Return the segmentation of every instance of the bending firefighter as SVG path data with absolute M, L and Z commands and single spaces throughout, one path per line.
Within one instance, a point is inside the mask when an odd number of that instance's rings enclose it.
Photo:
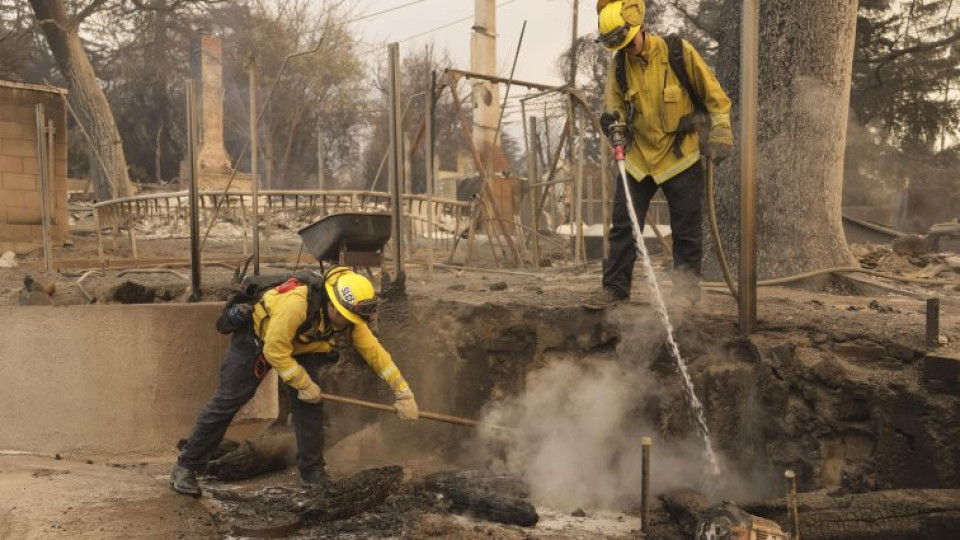
M 643 0 L 599 1 L 597 5 L 599 21 L 599 42 L 615 53 L 608 69 L 605 91 L 605 111 L 600 118 L 601 126 L 609 138 L 611 126 L 626 127 L 625 169 L 631 181 L 627 181 L 641 228 L 644 223 L 650 201 L 658 189 L 662 189 L 669 205 L 673 244 L 674 282 L 685 286 L 675 288 L 695 300 L 699 298 L 699 281 L 702 252 L 701 226 L 704 185 L 701 151 L 718 163 L 732 151 L 733 139 L 729 116 L 730 102 L 713 73 L 690 43 L 675 36 L 662 37 L 651 34 L 644 27 L 645 5 Z M 637 253 L 622 180 L 617 182 L 613 206 L 609 257 L 604 264 L 601 295 L 596 302 L 598 308 L 629 298 L 633 268 Z
M 397 415 L 403 419 L 417 419 L 419 414 L 414 394 L 388 353 L 381 345 L 367 324 L 375 315 L 378 299 L 369 280 L 343 267 L 335 267 L 326 272 L 322 280 L 312 273 L 302 273 L 245 301 L 254 303 L 230 302 L 217 324 L 219 331 L 233 333 L 221 367 L 219 385 L 214 395 L 202 410 L 170 476 L 170 485 L 177 492 L 198 497 L 202 494 L 196 477 L 221 442 L 234 416 L 252 397 L 266 373 L 272 367 L 287 386 L 298 450 L 297 460 L 301 481 L 308 485 L 326 480 L 323 450 L 323 414 L 319 370 L 322 365 L 337 361 L 336 340 L 347 335 L 366 362 L 395 392 Z

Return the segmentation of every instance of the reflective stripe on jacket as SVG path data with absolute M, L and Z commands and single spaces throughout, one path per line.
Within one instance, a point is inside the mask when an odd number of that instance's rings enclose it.
M 282 293 L 273 288 L 264 294 L 262 300 L 266 310 L 257 302 L 254 311 L 254 328 L 263 345 L 263 354 L 268 363 L 275 369 L 282 380 L 297 388 L 307 384 L 310 378 L 292 356 L 305 353 L 322 353 L 331 351 L 336 344 L 338 334 L 312 341 L 306 341 L 296 332 L 306 319 L 308 286 L 303 285 Z M 409 386 L 387 352 L 366 324 L 355 324 L 349 332 L 353 345 L 369 366 L 397 392 L 407 390 Z M 318 334 L 322 334 L 326 313 L 318 319 Z
M 694 104 L 669 66 L 666 39 L 647 33 L 641 57 L 635 57 L 625 52 L 628 95 L 624 96 L 616 81 L 616 59 L 612 57 L 608 70 L 605 91 L 605 107 L 608 112 L 619 111 L 625 119 L 628 99 L 635 106 L 632 124 L 633 143 L 627 151 L 625 165 L 628 172 L 639 181 L 649 174 L 659 184 L 681 173 L 699 160 L 700 156 L 698 137 L 696 133 L 687 136 L 681 146 L 682 157 L 677 157 L 673 150 L 676 131 L 682 117 L 694 111 Z M 703 100 L 711 119 L 713 127 L 730 127 L 730 101 L 711 70 L 693 46 L 684 40 L 684 62 L 691 83 Z

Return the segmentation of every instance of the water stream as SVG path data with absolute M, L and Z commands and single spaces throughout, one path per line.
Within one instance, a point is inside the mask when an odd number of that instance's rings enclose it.
M 718 459 L 712 447 L 710 436 L 702 404 L 696 395 L 686 364 L 680 353 L 666 306 L 656 278 L 649 254 L 642 237 L 642 230 L 634 206 L 623 161 L 617 161 L 621 179 L 625 193 L 628 212 L 632 223 L 636 245 L 641 254 L 647 280 L 656 310 L 665 328 L 670 351 L 683 380 L 688 401 L 695 414 L 698 433 L 704 442 L 704 456 L 707 462 L 707 471 L 711 477 L 716 478 L 720 472 Z

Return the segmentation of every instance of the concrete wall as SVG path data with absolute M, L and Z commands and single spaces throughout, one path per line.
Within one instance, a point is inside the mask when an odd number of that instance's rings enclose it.
M 17 450 L 47 453 L 76 451 L 113 453 L 134 452 L 153 453 L 173 451 L 177 440 L 187 435 L 197 414 L 216 388 L 220 364 L 228 339 L 216 333 L 213 322 L 221 310 L 221 304 L 158 304 L 51 307 L 8 307 L 0 311 L 0 385 L 0 450 Z M 234 423 L 277 416 L 275 377 L 272 373 Z
M 67 170 L 67 140 L 66 113 L 62 96 L 66 90 L 4 81 L 0 81 L 0 252 L 11 250 L 23 253 L 42 246 L 41 191 L 38 169 L 35 104 L 43 104 L 46 119 L 52 121 L 55 132 L 52 162 L 51 191 L 52 201 L 48 202 L 51 213 L 51 239 L 54 244 L 62 242 L 68 235 L 66 182 Z

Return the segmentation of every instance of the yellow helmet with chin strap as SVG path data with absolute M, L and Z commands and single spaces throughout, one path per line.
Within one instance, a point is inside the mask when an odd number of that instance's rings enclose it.
M 611 51 L 617 51 L 627 46 L 644 27 L 645 7 L 644 0 L 599 0 L 597 5 L 599 33 L 598 41 Z
M 331 302 L 335 308 L 341 315 L 354 324 L 363 324 L 370 321 L 375 315 L 379 299 L 371 282 L 366 278 L 344 267 L 336 266 L 326 272 L 324 277 L 326 291 Z

